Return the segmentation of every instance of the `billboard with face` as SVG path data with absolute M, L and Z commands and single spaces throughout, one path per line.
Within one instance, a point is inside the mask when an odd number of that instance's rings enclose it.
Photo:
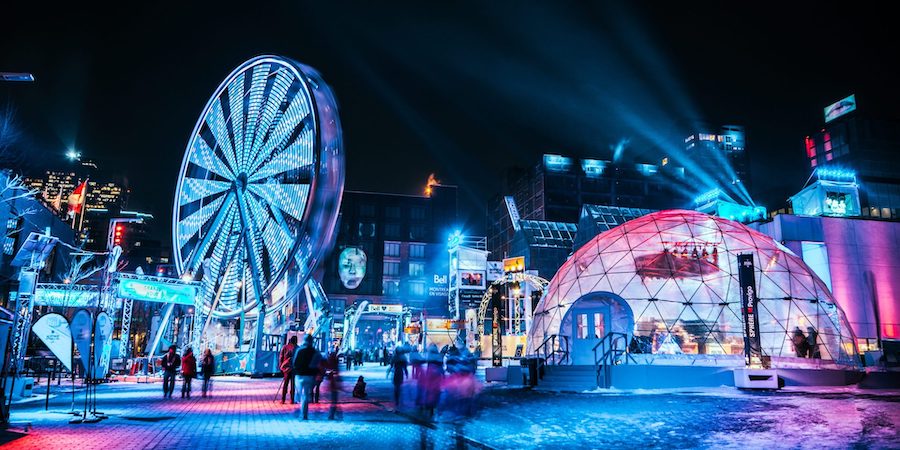
M 351 290 L 358 288 L 366 275 L 367 263 L 367 255 L 361 248 L 355 247 L 347 247 L 341 253 L 338 260 L 338 270 L 341 281 L 344 287 Z

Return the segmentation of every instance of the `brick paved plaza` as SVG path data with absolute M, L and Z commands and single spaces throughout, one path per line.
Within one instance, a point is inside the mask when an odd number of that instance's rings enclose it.
M 843 388 L 813 388 L 754 393 L 725 388 L 655 391 L 606 391 L 595 393 L 566 393 L 534 391 L 497 385 L 488 387 L 479 398 L 479 413 L 471 420 L 455 423 L 445 414 L 438 414 L 434 422 L 423 420 L 409 402 L 395 412 L 392 403 L 392 388 L 385 377 L 386 368 L 370 363 L 366 367 L 346 373 L 339 420 L 328 421 L 328 393 L 323 383 L 322 403 L 311 406 L 309 422 L 299 420 L 292 405 L 282 405 L 275 395 L 281 379 L 216 378 L 213 398 L 199 398 L 199 382 L 195 382 L 195 398 L 162 400 L 161 383 L 111 383 L 100 387 L 98 406 L 109 418 L 98 423 L 70 425 L 71 390 L 54 386 L 49 411 L 44 411 L 44 395 L 36 395 L 29 402 L 12 405 L 13 430 L 3 435 L 1 448 L 48 449 L 146 449 L 215 448 L 231 449 L 362 448 L 366 449 L 459 448 L 821 448 L 900 448 L 900 392 Z M 358 375 L 366 376 L 370 398 L 364 402 L 348 395 Z M 27 433 L 21 433 L 25 424 L 31 424 Z

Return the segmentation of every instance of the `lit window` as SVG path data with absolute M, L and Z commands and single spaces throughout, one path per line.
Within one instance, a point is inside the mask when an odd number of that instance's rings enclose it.
M 394 242 L 386 241 L 384 245 L 384 256 L 391 257 L 400 257 L 400 242 Z
M 425 271 L 425 267 L 424 263 L 420 262 L 409 262 L 409 276 L 414 277 L 418 277 L 423 276 Z
M 395 280 L 383 280 L 383 295 L 388 296 L 395 296 L 399 295 L 399 281 Z
M 425 258 L 425 244 L 416 244 L 414 243 L 409 245 L 409 258 Z
M 585 339 L 587 336 L 587 314 L 577 314 L 577 339 Z
M 385 261 L 383 264 L 383 276 L 399 276 L 399 262 Z

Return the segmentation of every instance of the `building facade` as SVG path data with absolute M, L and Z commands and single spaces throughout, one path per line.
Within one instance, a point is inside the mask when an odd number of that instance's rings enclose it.
M 365 300 L 372 304 L 399 304 L 416 313 L 424 311 L 433 316 L 447 315 L 448 305 L 448 264 L 447 238 L 457 221 L 457 188 L 450 186 L 434 186 L 431 197 L 352 191 L 344 191 L 335 246 L 319 273 L 323 289 L 338 312 Z
M 747 192 L 750 188 L 750 164 L 746 144 L 746 136 L 744 127 L 737 125 L 724 125 L 717 127 L 702 123 L 694 126 L 692 130 L 684 139 L 684 145 L 686 156 L 698 166 L 697 171 L 711 176 L 716 177 L 716 185 L 707 188 L 724 187 L 730 190 L 729 186 L 735 186 L 736 191 L 741 191 L 739 185 L 743 185 L 743 191 Z
M 856 96 L 851 96 L 825 108 L 825 122 L 821 129 L 804 137 L 804 145 L 808 167 L 812 170 L 824 168 L 854 172 L 859 188 L 861 215 L 865 217 L 892 219 L 900 218 L 900 167 L 897 163 L 897 156 L 900 151 L 900 121 L 871 117 L 856 108 Z
M 511 169 L 506 176 L 502 195 L 497 196 L 490 202 L 487 213 L 488 247 L 491 259 L 499 260 L 510 255 L 510 244 L 516 231 L 510 218 L 509 204 L 505 199 L 506 195 L 513 199 L 520 219 L 552 222 L 575 223 L 579 221 L 583 205 L 592 204 L 655 209 L 659 208 L 683 206 L 688 200 L 682 191 L 674 187 L 685 178 L 685 169 L 671 164 L 654 164 L 594 159 L 578 159 L 561 155 L 545 154 L 540 163 L 528 169 Z

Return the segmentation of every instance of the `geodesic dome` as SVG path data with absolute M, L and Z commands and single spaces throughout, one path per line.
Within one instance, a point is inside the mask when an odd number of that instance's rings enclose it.
M 528 352 L 533 355 L 546 342 L 565 347 L 579 337 L 601 337 L 611 329 L 625 333 L 628 351 L 641 364 L 695 364 L 738 365 L 744 362 L 744 333 L 737 265 L 737 255 L 753 254 L 758 302 L 757 309 L 763 355 L 771 356 L 774 367 L 858 367 L 859 361 L 851 328 L 825 285 L 801 259 L 771 238 L 736 222 L 694 211 L 669 210 L 653 213 L 627 222 L 595 237 L 569 257 L 551 281 L 545 295 L 535 309 L 527 344 Z M 597 325 L 597 336 L 582 331 L 588 322 L 573 318 L 570 310 L 579 312 L 596 304 L 600 298 L 614 299 L 606 313 L 615 317 L 605 327 Z M 792 341 L 798 329 L 810 344 L 808 352 L 799 352 Z

